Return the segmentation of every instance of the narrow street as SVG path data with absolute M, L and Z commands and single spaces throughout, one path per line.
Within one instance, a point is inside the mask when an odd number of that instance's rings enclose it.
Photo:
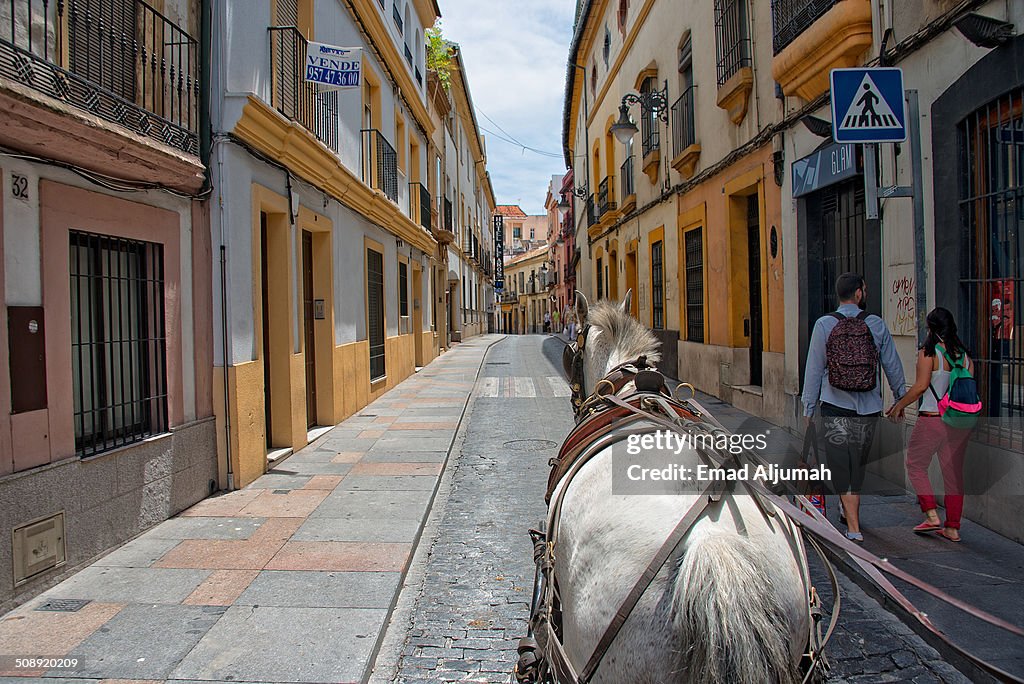
M 555 336 L 488 336 L 462 344 L 243 490 L 207 500 L 146 533 L 0 620 L 0 653 L 38 653 L 78 659 L 77 667 L 34 671 L 8 668 L 0 684 L 17 684 L 31 680 L 64 684 L 119 680 L 193 682 L 508 682 L 518 639 L 525 633 L 533 575 L 532 550 L 526 530 L 541 520 L 548 461 L 572 425 L 567 389 L 558 365 L 564 342 Z M 833 682 L 969 682 L 895 617 L 843 577 L 843 620 L 829 647 Z M 815 568 L 815 584 L 826 588 L 825 576 Z

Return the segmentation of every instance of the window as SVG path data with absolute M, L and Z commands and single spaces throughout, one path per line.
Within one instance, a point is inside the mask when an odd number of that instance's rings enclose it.
M 978 439 L 1016 451 L 1024 450 L 1024 346 L 1020 329 L 1024 312 L 1024 240 L 1020 232 L 1024 185 L 1024 90 L 1017 89 L 973 112 L 958 127 L 960 179 L 959 203 L 961 232 L 960 245 L 960 312 L 958 318 L 961 338 L 971 351 L 979 392 L 986 414 L 992 417 L 975 434 Z
M 522 239 L 522 228 L 521 224 L 513 224 L 513 239 Z
M 531 227 L 530 230 L 530 239 L 531 241 L 535 240 L 535 228 Z
M 651 249 L 652 306 L 652 329 L 664 329 L 664 293 L 663 270 L 663 241 L 659 241 L 652 244 Z
M 642 108 L 641 118 L 642 152 L 644 157 L 656 150 L 660 150 L 660 136 L 658 112 L 652 108 Z M 656 80 L 654 76 L 644 79 L 640 87 L 641 94 L 645 95 L 657 91 Z
M 704 343 L 704 292 L 702 228 L 697 228 L 686 232 L 684 238 L 685 261 L 686 305 L 686 337 L 687 341 Z
M 399 36 L 403 35 L 403 19 L 402 14 L 396 1 L 393 5 L 393 17 Z
M 722 87 L 728 79 L 737 73 L 740 69 L 751 65 L 750 50 L 750 41 L 747 15 L 746 0 L 715 0 L 715 15 L 718 87 Z
M 383 254 L 368 247 L 367 252 L 367 278 L 368 336 L 370 359 L 370 378 L 371 382 L 382 379 L 386 375 L 385 356 L 385 326 Z
M 408 265 L 403 262 L 399 262 L 398 267 L 399 309 L 399 316 L 404 317 L 409 316 L 408 283 Z
M 604 65 L 607 69 L 609 63 L 611 40 L 611 35 L 609 30 L 607 26 L 605 26 L 604 36 L 603 51 L 602 55 L 603 57 Z
M 620 0 L 617 14 L 618 28 L 621 34 L 625 36 L 628 14 L 629 0 Z
M 670 118 L 672 122 L 673 154 L 678 156 L 691 145 L 696 144 L 695 125 L 695 89 L 692 65 L 692 48 L 691 37 L 688 33 L 680 46 L 678 66 L 680 89 L 680 96 L 671 109 Z
M 73 231 L 70 235 L 69 264 L 71 308 L 71 346 L 76 454 L 84 457 L 140 441 L 151 435 L 166 432 L 168 426 L 164 305 L 163 246 L 158 244 Z
M 596 269 L 597 281 L 596 285 L 597 291 L 597 299 L 599 300 L 604 298 L 603 276 L 604 271 L 603 266 L 603 260 L 599 257 L 596 261 Z
M 596 63 L 593 62 L 591 72 L 591 84 L 590 84 L 592 96 L 596 95 L 597 75 Z

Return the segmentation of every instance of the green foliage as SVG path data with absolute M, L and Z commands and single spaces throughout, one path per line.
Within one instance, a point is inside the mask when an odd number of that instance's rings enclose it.
M 442 32 L 440 19 L 432 28 L 426 30 L 425 35 L 427 40 L 426 53 L 426 67 L 435 72 L 442 87 L 446 90 L 450 89 L 451 79 L 451 73 L 453 66 L 453 44 L 445 39 Z

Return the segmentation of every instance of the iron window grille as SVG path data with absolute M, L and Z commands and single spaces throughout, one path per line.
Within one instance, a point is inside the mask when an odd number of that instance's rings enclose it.
M 597 217 L 602 218 L 606 213 L 616 210 L 617 206 L 614 197 L 614 176 L 607 176 L 599 183 L 597 197 Z
M 623 200 L 635 194 L 634 173 L 634 156 L 629 154 L 626 158 L 620 168 L 621 195 Z
M 704 281 L 702 228 L 696 228 L 685 233 L 684 241 L 685 259 L 687 341 L 704 343 Z
M 596 273 L 597 281 L 596 285 L 597 295 L 597 299 L 600 300 L 604 298 L 603 274 L 604 274 L 603 262 L 603 258 L 596 258 Z
M 690 146 L 696 143 L 695 124 L 695 110 L 694 105 L 696 85 L 686 89 L 671 107 L 671 116 L 673 123 L 673 151 L 676 157 Z
M 413 215 L 410 217 L 415 220 L 428 232 L 432 232 L 431 227 L 431 197 L 426 185 L 418 182 L 409 183 L 410 187 L 410 212 L 418 211 L 418 216 Z
M 600 217 L 597 208 L 596 199 L 596 195 L 592 194 L 587 198 L 587 209 L 588 227 L 596 225 L 599 221 Z
M 384 299 L 384 281 L 383 256 L 380 252 L 367 248 L 367 293 L 369 358 L 370 378 L 371 382 L 382 379 L 386 374 Z
M 273 84 L 272 96 L 273 106 L 286 117 L 300 124 L 334 152 L 339 152 L 340 128 L 338 91 L 319 92 L 315 85 L 304 80 L 304 68 L 308 43 L 298 29 L 292 26 L 269 27 L 273 68 Z
M 751 66 L 750 47 L 746 0 L 715 0 L 715 15 L 717 62 L 717 83 L 720 88 L 742 68 Z
M 449 233 L 453 232 L 453 204 L 447 197 L 444 200 L 444 213 L 443 211 L 444 229 Z
M 659 113 L 655 108 L 647 106 L 641 106 L 641 137 L 642 153 L 645 158 L 654 151 L 660 149 Z M 648 77 L 642 83 L 640 89 L 641 96 L 648 95 L 657 89 L 655 77 Z M 667 97 L 667 88 L 664 93 Z
M 972 113 L 958 126 L 961 236 L 960 265 L 960 336 L 973 353 L 974 371 L 985 412 L 990 418 L 974 434 L 988 444 L 1020 452 L 1024 447 L 1024 336 L 1020 335 L 1024 311 L 1024 242 L 1020 227 L 1024 217 L 1024 89 L 1016 89 Z
M 398 267 L 398 316 L 409 316 L 409 266 L 403 262 L 399 262 Z
M 397 154 L 394 148 L 377 129 L 362 129 L 362 179 L 370 187 L 381 191 L 393 202 L 398 203 L 398 175 Z
M 663 241 L 659 240 L 651 245 L 652 307 L 652 329 L 664 329 L 664 285 L 663 262 Z
M 0 0 L 0 75 L 142 135 L 197 156 L 199 152 L 199 47 L 195 39 L 142 0 Z
M 835 5 L 838 0 L 772 0 L 771 6 L 773 25 L 773 54 L 778 54 L 790 44 L 819 18 Z
M 152 435 L 166 432 L 168 427 L 163 246 L 158 244 L 75 231 L 70 231 L 69 259 L 71 320 L 71 345 L 76 453 L 84 457 L 138 442 Z

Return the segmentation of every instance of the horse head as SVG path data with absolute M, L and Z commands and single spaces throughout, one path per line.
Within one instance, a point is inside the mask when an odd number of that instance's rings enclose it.
M 594 391 L 597 383 L 619 365 L 636 360 L 643 355 L 652 364 L 660 359 L 660 343 L 652 333 L 629 314 L 633 290 L 628 290 L 622 303 L 609 300 L 600 300 L 591 307 L 583 294 L 577 290 L 575 300 L 576 319 L 579 323 L 580 331 L 577 337 L 575 353 L 582 354 L 582 378 L 583 396 L 590 396 Z

